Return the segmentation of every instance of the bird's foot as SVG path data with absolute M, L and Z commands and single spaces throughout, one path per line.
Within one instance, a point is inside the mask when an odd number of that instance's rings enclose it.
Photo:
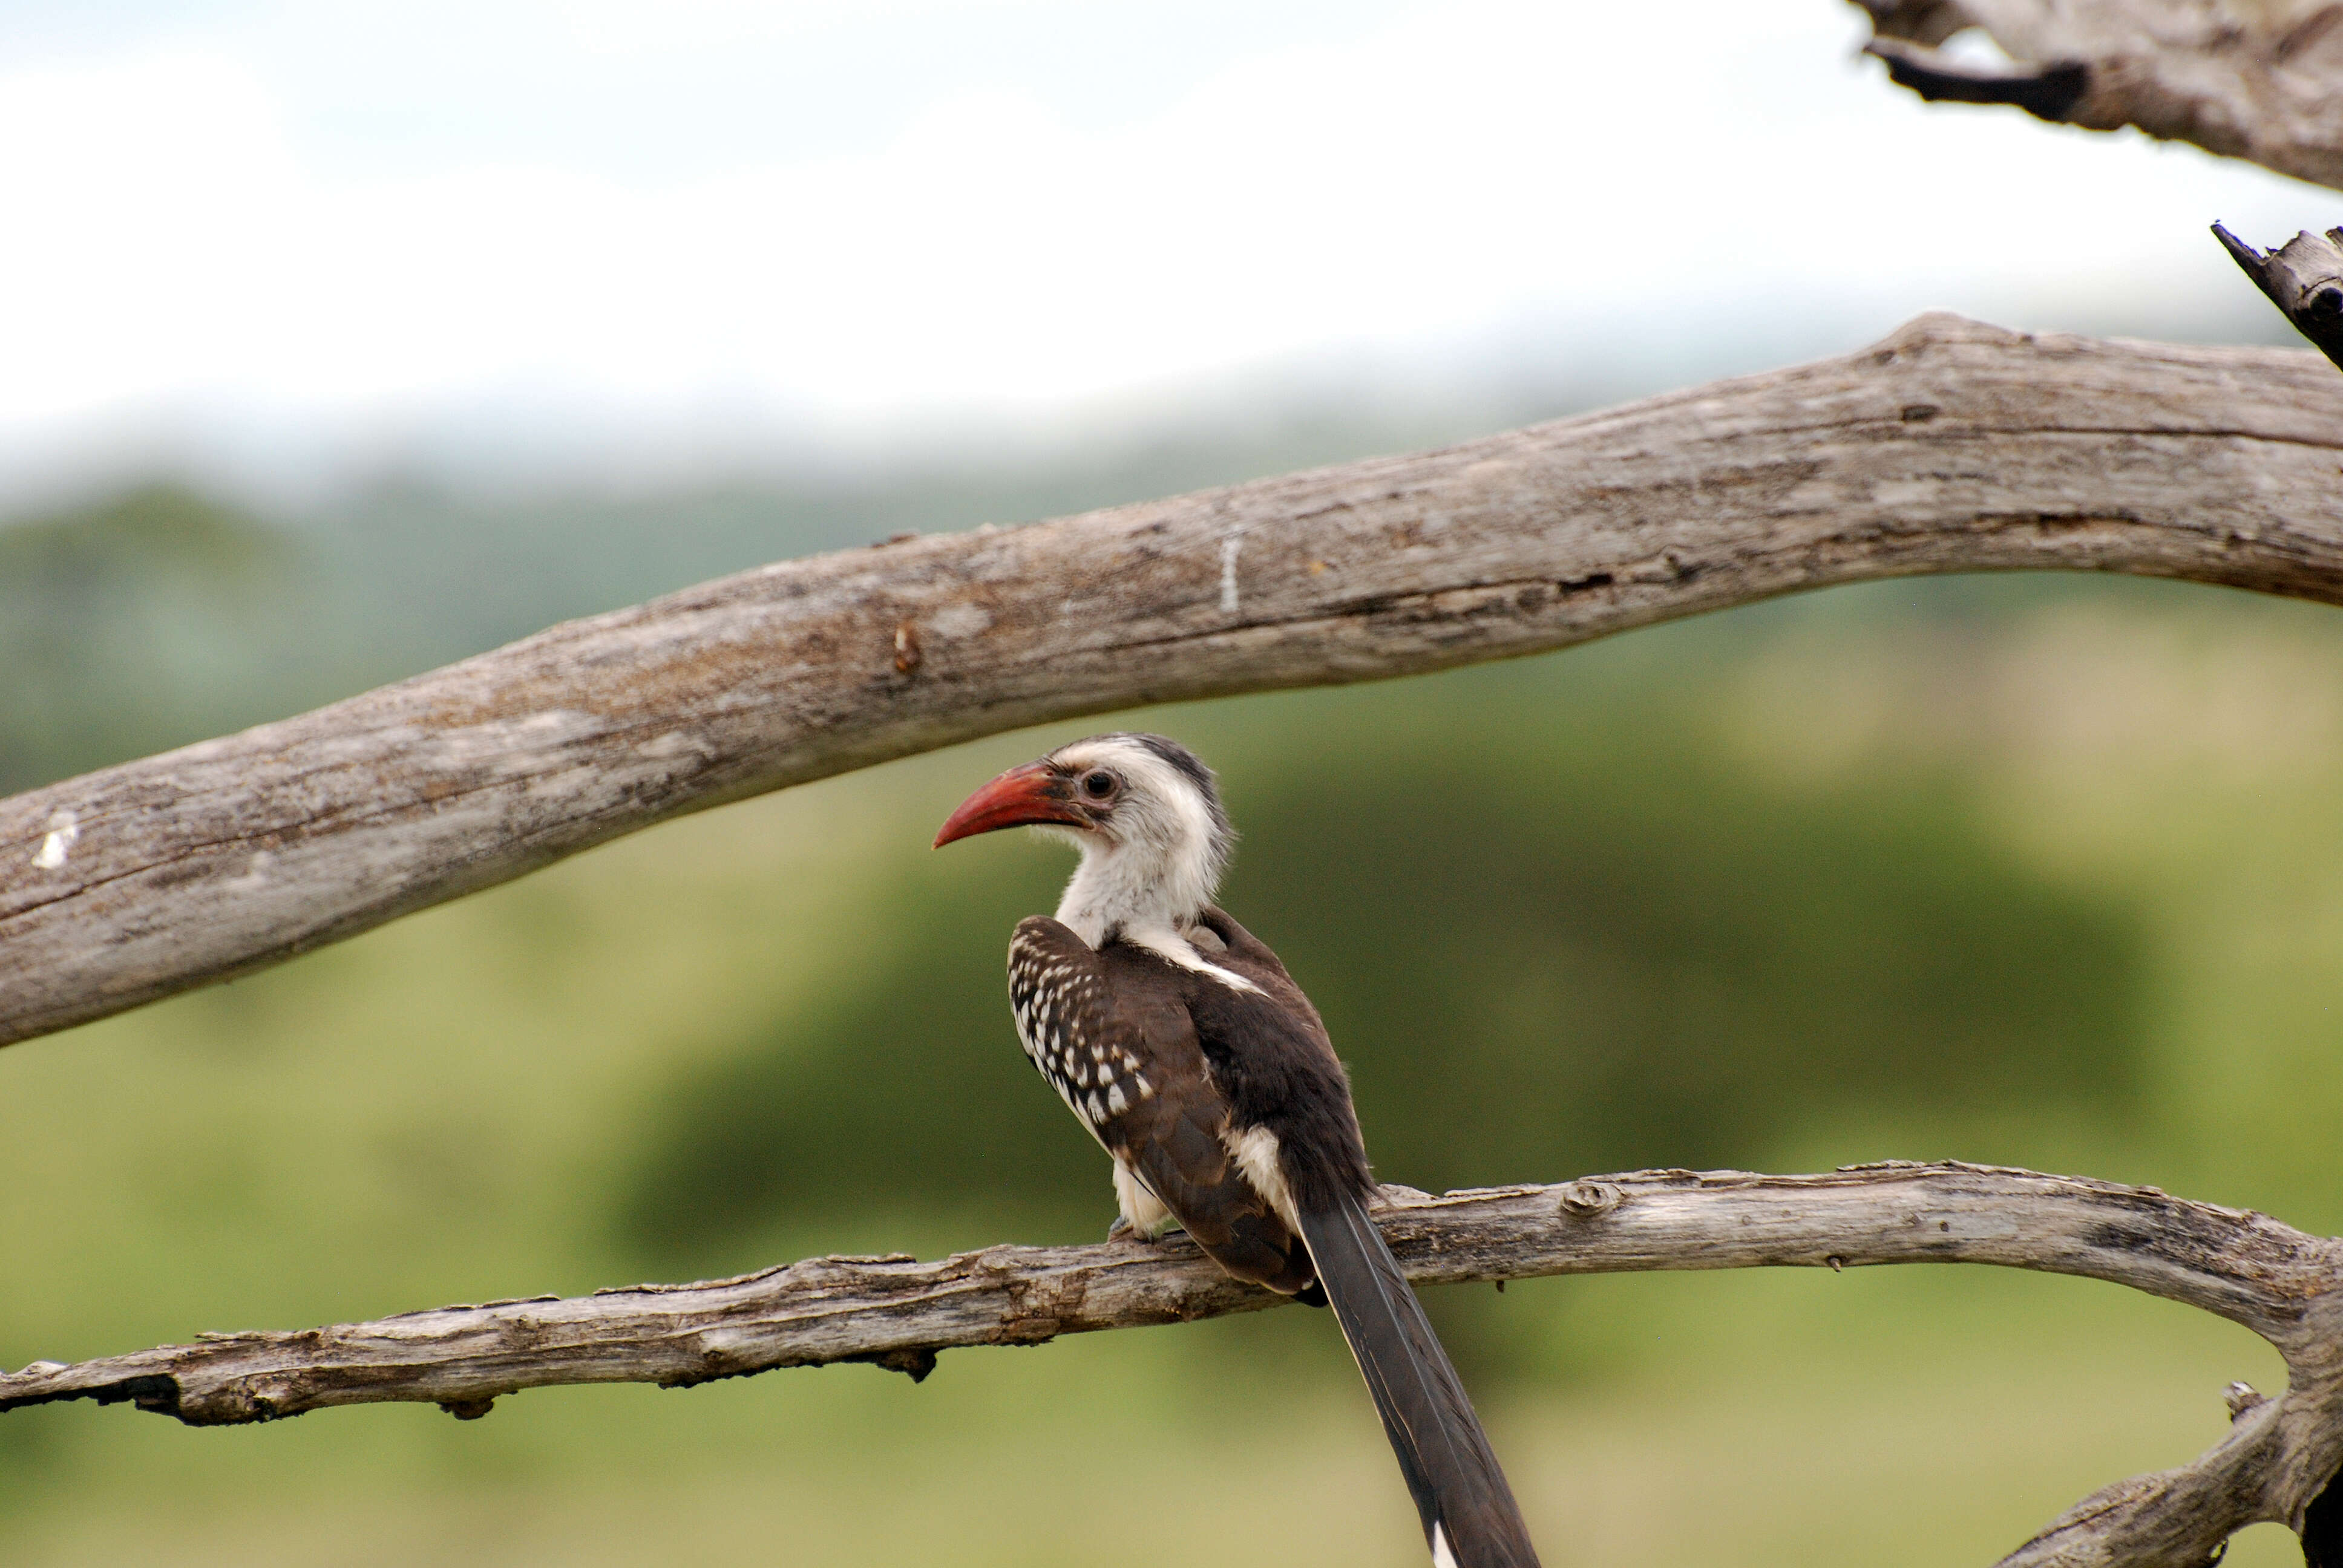
M 1107 1235 L 1107 1241 L 1135 1241 L 1146 1242 L 1158 1242 L 1172 1237 L 1185 1235 L 1184 1228 L 1175 1223 L 1167 1224 L 1153 1231 L 1143 1231 L 1133 1225 L 1127 1217 L 1119 1215 L 1111 1226 Z
M 1131 1239 L 1139 1234 L 1127 1217 L 1118 1215 L 1110 1227 L 1106 1240 L 1111 1241 Z

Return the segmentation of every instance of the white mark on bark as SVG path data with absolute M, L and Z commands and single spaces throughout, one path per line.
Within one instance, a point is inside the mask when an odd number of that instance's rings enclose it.
M 224 881 L 222 885 L 225 890 L 238 891 L 256 890 L 267 883 L 269 869 L 275 859 L 273 852 L 260 849 L 251 856 L 245 873 Z
M 638 755 L 647 759 L 662 760 L 683 756 L 707 757 L 711 749 L 703 739 L 685 729 L 672 729 L 642 742 L 637 749 Z
M 1243 529 L 1239 528 L 1231 530 L 1222 537 L 1220 546 L 1221 579 L 1220 607 L 1223 613 L 1234 615 L 1239 609 L 1239 594 L 1237 576 L 1237 563 Z
M 962 602 L 948 606 L 934 614 L 930 623 L 935 632 L 945 638 L 965 638 L 977 636 L 989 629 L 992 623 L 992 616 L 980 606 Z
M 60 809 L 52 813 L 48 820 L 48 830 L 40 849 L 31 861 L 35 868 L 46 870 L 59 869 L 65 865 L 70 849 L 79 838 L 79 827 L 76 814 L 69 809 Z

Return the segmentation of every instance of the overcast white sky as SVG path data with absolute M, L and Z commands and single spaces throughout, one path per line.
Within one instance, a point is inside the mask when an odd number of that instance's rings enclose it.
M 1761 362 L 1770 344 L 1851 347 L 1929 304 L 2029 327 L 2157 320 L 2247 287 L 2204 233 L 2216 216 L 2265 243 L 2343 217 L 2343 198 L 2181 148 L 2045 127 L 2012 112 L 1926 108 L 1851 58 L 1861 19 L 1841 0 L 1418 4 L 1399 0 L 1184 0 L 1179 4 L 995 0 L 66 0 L 0 8 L 0 489 L 141 445 L 266 467 L 459 427 L 478 448 L 579 431 L 578 456 L 724 429 L 728 439 L 1053 418 L 1337 365 L 1404 366 L 1497 353 L 1629 357 L 1647 331 L 1662 347 L 1642 376 L 1555 364 L 1555 376 L 1636 384 Z

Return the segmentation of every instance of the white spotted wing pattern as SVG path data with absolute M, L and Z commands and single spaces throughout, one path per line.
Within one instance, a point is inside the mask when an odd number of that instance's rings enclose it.
M 1153 1096 L 1157 1091 L 1126 1034 L 1109 1026 L 1111 1010 L 1105 980 L 1092 954 L 1047 941 L 1037 933 L 1021 930 L 1011 949 L 1010 993 L 1021 1043 L 1031 1060 L 1093 1135 L 1111 1146 L 1108 1129 L 1127 1111 Z

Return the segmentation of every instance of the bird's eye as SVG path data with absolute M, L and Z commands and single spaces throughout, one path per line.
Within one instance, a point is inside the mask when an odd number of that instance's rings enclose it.
M 1103 800 L 1114 791 L 1115 780 L 1111 774 L 1101 769 L 1087 773 L 1081 781 L 1082 790 L 1086 796 L 1094 800 Z

